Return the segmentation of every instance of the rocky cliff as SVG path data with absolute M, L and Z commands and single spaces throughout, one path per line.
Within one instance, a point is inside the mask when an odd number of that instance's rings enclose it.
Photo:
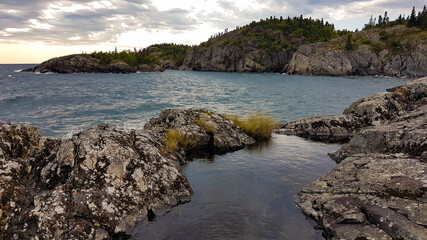
M 346 43 L 347 37 L 343 37 L 322 43 L 317 43 L 300 46 L 293 56 L 291 61 L 285 67 L 282 71 L 290 74 L 313 75 L 346 76 L 349 75 L 372 76 L 415 77 L 422 77 L 427 75 L 427 31 L 422 31 L 417 28 L 408 28 L 402 25 L 392 27 L 371 29 L 353 33 L 351 37 L 351 49 L 346 49 Z
M 180 69 L 183 70 L 241 72 L 278 72 L 282 70 L 286 63 L 291 59 L 293 54 L 301 44 L 329 40 L 340 36 L 344 32 L 334 30 L 333 25 L 318 19 L 305 18 L 301 17 L 282 19 L 272 18 L 262 19 L 257 22 L 254 21 L 246 26 L 238 27 L 233 31 L 217 34 L 205 42 L 193 47 L 188 53 Z
M 151 120 L 144 130 L 122 129 L 109 126 L 97 126 L 75 134 L 70 138 L 46 138 L 39 135 L 36 127 L 0 122 L 0 230 L 2 239 L 125 239 L 130 235 L 138 222 L 152 219 L 172 206 L 191 200 L 192 189 L 180 166 L 186 153 L 200 149 L 206 149 L 214 151 L 226 151 L 238 149 L 256 141 L 244 133 L 231 121 L 216 113 L 201 109 L 183 110 L 164 110 L 159 117 Z M 181 137 L 176 143 L 175 149 L 169 146 L 171 141 L 178 140 L 168 135 L 168 131 L 178 131 Z
M 147 72 L 157 72 L 164 70 L 158 66 L 151 66 L 146 64 L 142 64 L 136 67 L 133 67 L 126 63 L 122 61 L 114 61 L 109 64 L 101 64 L 99 59 L 94 58 L 87 54 L 75 54 L 66 56 L 55 58 L 48 60 L 33 68 L 26 69 L 23 71 L 31 72 L 48 73 L 46 72 L 65 73 L 126 73 Z
M 323 229 L 325 236 L 330 239 L 425 239 L 427 223 L 427 88 L 427 78 L 423 78 L 389 89 L 384 93 L 377 94 L 355 101 L 342 115 L 311 118 L 286 123 L 277 132 L 283 134 L 295 134 L 322 140 L 333 140 L 343 136 L 351 139 L 336 152 L 329 155 L 338 162 L 337 166 L 319 179 L 300 190 L 297 204 L 306 215 L 316 220 L 319 228 Z
M 194 48 L 188 52 L 180 69 L 181 70 L 211 71 L 230 72 L 266 72 L 277 71 L 292 58 L 292 49 L 281 49 L 274 53 L 269 52 L 264 49 L 259 48 L 261 41 L 256 39 L 252 39 L 239 43 L 239 39 L 244 39 L 244 33 L 237 31 L 218 38 L 207 46 L 202 45 Z M 275 39 L 279 41 L 289 41 L 290 37 L 286 37 L 279 31 L 275 32 L 271 32 L 266 29 L 260 27 L 251 29 L 245 34 L 258 34 L 260 35 L 269 34 Z

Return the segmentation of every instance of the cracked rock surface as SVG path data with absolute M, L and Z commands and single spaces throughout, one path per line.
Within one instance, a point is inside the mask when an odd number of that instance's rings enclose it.
M 339 163 L 334 169 L 317 180 L 301 189 L 299 193 L 297 203 L 304 214 L 315 220 L 328 239 L 426 239 L 427 215 L 427 78 L 422 78 L 387 90 L 387 93 L 376 94 L 357 101 L 344 111 L 344 115 L 332 116 L 299 120 L 284 125 L 284 129 L 292 134 L 297 134 L 302 131 L 315 135 L 318 128 L 327 133 L 326 137 L 334 138 L 334 134 L 341 134 L 349 126 L 348 133 L 354 130 L 354 136 L 335 153 L 329 155 Z M 346 121 L 350 119 L 357 120 L 355 125 L 348 125 L 344 127 L 338 124 L 333 127 L 330 123 L 336 119 L 342 119 Z
M 254 142 L 252 138 L 245 134 L 232 123 L 216 113 L 194 109 L 192 110 L 167 110 L 161 114 L 153 130 L 138 130 L 117 128 L 107 125 L 97 126 L 75 134 L 70 138 L 46 138 L 39 135 L 36 127 L 0 122 L 0 198 L 2 206 L 0 213 L 0 230 L 4 239 L 102 239 L 121 238 L 131 235 L 134 228 L 137 223 L 156 216 L 169 208 L 191 200 L 192 189 L 187 179 L 181 170 L 180 160 L 186 152 L 196 148 L 210 148 L 214 146 L 220 149 L 233 150 Z M 194 145 L 178 149 L 174 152 L 165 151 L 165 127 L 169 129 L 179 128 L 196 136 Z M 205 130 L 193 122 L 193 116 L 203 116 L 214 125 L 216 130 L 207 134 Z M 170 116 L 174 116 L 174 121 L 169 121 Z

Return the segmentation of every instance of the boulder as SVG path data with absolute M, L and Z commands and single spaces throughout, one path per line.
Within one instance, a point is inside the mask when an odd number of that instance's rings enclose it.
M 226 119 L 223 115 L 204 109 L 167 109 L 162 112 L 158 118 L 151 119 L 143 128 L 148 129 L 164 134 L 168 130 L 177 130 L 183 133 L 185 133 L 192 142 L 188 146 L 184 147 L 184 150 L 197 150 L 210 149 L 219 152 L 241 149 L 247 145 L 254 144 L 255 140 L 244 132 L 233 123 L 233 121 Z

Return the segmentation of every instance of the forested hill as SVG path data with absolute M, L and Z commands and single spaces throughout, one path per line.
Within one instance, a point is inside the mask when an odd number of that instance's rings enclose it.
M 137 67 L 141 65 L 147 65 L 151 67 L 159 66 L 162 68 L 170 68 L 174 69 L 182 65 L 185 57 L 191 47 L 187 45 L 175 44 L 171 43 L 169 44 L 158 44 L 152 45 L 146 48 L 138 50 L 136 48 L 132 51 L 133 50 L 125 50 L 118 53 L 116 49 L 114 52 L 94 52 L 90 54 L 90 56 L 99 60 L 102 65 L 106 65 L 110 64 L 115 61 L 122 61 L 133 67 Z
M 195 46 L 172 44 L 156 44 L 140 50 L 135 49 L 122 51 L 100 52 L 70 57 L 49 61 L 29 70 L 43 72 L 50 71 L 73 72 L 115 72 L 160 71 L 164 69 L 174 69 L 204 71 L 237 72 L 286 72 L 290 74 L 333 75 L 385 75 L 417 77 L 427 75 L 427 44 L 426 40 L 427 20 L 427 11 L 426 7 L 416 15 L 415 7 L 407 18 L 400 16 L 396 20 L 390 21 L 387 12 L 377 18 L 371 18 L 362 31 L 351 32 L 346 30 L 335 30 L 334 25 L 322 19 L 303 18 L 303 16 L 290 18 L 272 17 L 255 21 L 231 31 L 227 29 L 210 37 L 207 41 Z M 87 62 L 81 65 L 80 60 Z
M 185 70 L 218 71 L 245 72 L 273 72 L 282 70 L 286 63 L 291 59 L 294 52 L 303 44 L 330 40 L 339 37 L 348 33 L 348 31 L 339 31 L 335 30 L 333 24 L 318 19 L 304 18 L 301 16 L 292 18 L 281 18 L 272 17 L 248 24 L 242 27 L 238 27 L 234 30 L 230 32 L 226 29 L 223 33 L 219 33 L 213 36 L 207 41 L 199 45 L 192 48 L 188 53 L 180 69 Z
M 94 52 L 89 55 L 99 60 L 102 65 L 107 65 L 119 61 L 124 62 L 133 67 L 137 67 L 141 65 L 157 66 L 168 69 L 175 69 L 213 71 L 261 72 L 281 70 L 290 59 L 300 44 L 326 41 L 347 34 L 349 31 L 335 31 L 333 24 L 317 19 L 305 18 L 301 16 L 287 19 L 272 17 L 248 24 L 231 31 L 226 30 L 213 36 L 207 41 L 192 47 L 186 45 L 170 44 L 156 44 L 144 49 L 106 52 Z
M 358 31 L 339 38 L 322 43 L 314 43 L 301 46 L 295 53 L 291 61 L 286 66 L 284 71 L 290 74 L 315 75 L 329 75 L 336 76 L 357 75 L 407 77 L 420 77 L 427 76 L 427 11 L 426 7 L 416 15 L 415 7 L 407 18 L 400 16 L 395 20 L 389 21 L 386 11 L 382 17 L 381 14 L 378 18 L 371 18 L 362 31 Z

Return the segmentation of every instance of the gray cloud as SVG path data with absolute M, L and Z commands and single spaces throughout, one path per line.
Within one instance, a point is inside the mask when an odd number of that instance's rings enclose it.
M 35 41 L 55 45 L 98 44 L 105 42 L 114 42 L 118 37 L 122 33 L 139 29 L 154 30 L 168 30 L 174 33 L 178 33 L 195 29 L 203 23 L 209 23 L 219 29 L 232 28 L 246 24 L 252 21 L 271 16 L 298 16 L 302 14 L 306 16 L 312 15 L 315 11 L 325 8 L 335 8 L 358 3 L 371 2 L 374 7 L 365 10 L 367 15 L 374 15 L 382 14 L 385 10 L 398 12 L 403 9 L 402 13 L 408 14 L 414 4 L 417 8 L 422 7 L 423 2 L 419 0 L 409 1 L 393 0 L 375 3 L 374 0 L 255 0 L 266 7 L 249 11 L 240 9 L 232 0 L 218 0 L 219 9 L 214 9 L 212 14 L 195 13 L 188 9 L 175 8 L 165 11 L 161 11 L 154 6 L 151 1 L 139 0 L 115 0 L 112 8 L 84 9 L 73 12 L 55 11 L 52 19 L 47 18 L 42 10 L 48 10 L 51 4 L 58 4 L 58 0 L 2 0 L 0 4 L 0 43 L 9 43 L 17 40 L 29 42 Z M 68 0 L 67 3 L 87 5 L 88 1 L 83 0 Z M 348 9 L 349 15 L 354 14 L 356 10 Z

